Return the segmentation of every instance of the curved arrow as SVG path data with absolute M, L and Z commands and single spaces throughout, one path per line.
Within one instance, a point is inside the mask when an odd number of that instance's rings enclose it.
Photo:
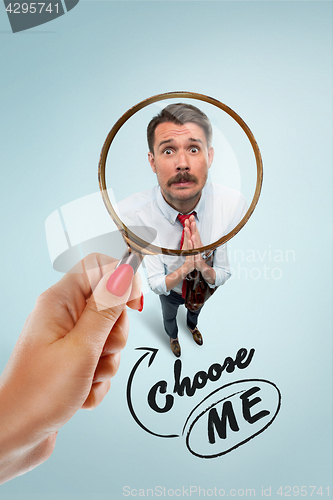
M 175 434 L 171 435 L 166 435 L 158 434 L 150 430 L 140 421 L 135 412 L 132 404 L 131 397 L 131 389 L 134 375 L 138 367 L 143 360 L 150 354 L 149 351 L 153 352 L 152 353 L 148 365 L 150 367 L 158 351 L 158 349 L 147 347 L 140 347 L 135 350 L 144 350 L 148 351 L 140 358 L 134 366 L 130 374 L 127 385 L 127 403 L 131 414 L 134 419 L 141 428 L 147 432 L 153 435 L 158 437 L 169 438 L 179 437 L 180 436 Z

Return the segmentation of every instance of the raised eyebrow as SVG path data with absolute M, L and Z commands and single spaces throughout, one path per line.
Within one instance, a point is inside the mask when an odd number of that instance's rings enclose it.
M 172 144 L 174 141 L 175 140 L 171 138 L 160 142 L 158 146 L 160 148 L 162 145 L 167 144 Z M 190 142 L 196 142 L 202 144 L 204 143 L 200 140 L 202 139 L 192 138 L 191 137 L 187 140 Z
M 202 139 L 190 138 L 189 137 L 189 141 L 192 142 L 197 142 L 202 144 L 204 143 L 200 140 Z
M 167 140 L 161 141 L 158 146 L 159 148 L 164 144 L 169 144 L 173 142 L 173 139 L 169 139 Z

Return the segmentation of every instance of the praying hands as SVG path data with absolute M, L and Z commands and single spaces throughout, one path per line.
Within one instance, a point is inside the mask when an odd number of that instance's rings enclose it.
M 194 215 L 191 215 L 189 219 L 185 221 L 184 232 L 184 242 L 181 250 L 195 249 L 202 248 L 203 246 L 199 232 L 196 224 Z M 210 284 L 214 284 L 216 275 L 215 270 L 206 263 L 201 253 L 191 256 L 185 257 L 189 264 L 190 272 L 194 269 L 198 270 L 202 275 L 206 282 Z

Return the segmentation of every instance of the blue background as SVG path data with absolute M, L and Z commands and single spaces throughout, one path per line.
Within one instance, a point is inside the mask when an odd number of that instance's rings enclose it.
M 206 344 L 199 350 L 181 327 L 183 373 L 191 376 L 245 347 L 257 350 L 252 363 L 244 372 L 222 375 L 223 384 L 243 378 L 263 378 L 274 382 L 282 392 L 282 408 L 270 429 L 226 456 L 211 460 L 200 460 L 189 453 L 182 438 L 165 440 L 151 436 L 138 427 L 128 411 L 125 394 L 128 375 L 141 353 L 134 348 L 147 345 L 159 349 L 153 374 L 142 366 L 140 376 L 144 387 L 172 374 L 174 360 L 163 330 L 157 296 L 147 292 L 143 314 L 130 312 L 130 335 L 118 374 L 104 403 L 93 412 L 80 411 L 59 433 L 56 448 L 49 461 L 33 471 L 0 487 L 0 497 L 6 500 L 123 499 L 122 487 L 143 488 L 165 487 L 172 489 L 193 486 L 205 488 L 256 488 L 256 496 L 261 496 L 261 488 L 271 486 L 273 499 L 279 486 L 332 486 L 332 367 L 331 325 L 332 102 L 332 2 L 173 1 L 123 2 L 81 0 L 75 9 L 56 20 L 27 32 L 12 34 L 4 6 L 0 6 L 1 108 L 1 335 L 0 370 L 5 364 L 37 296 L 61 277 L 50 263 L 44 228 L 46 217 L 65 204 L 97 191 L 97 165 L 102 144 L 111 126 L 129 107 L 154 94 L 176 90 L 188 90 L 213 96 L 237 111 L 254 132 L 264 160 L 264 184 L 261 198 L 253 217 L 229 245 L 234 276 L 206 305 L 199 324 Z M 136 409 L 146 409 L 146 395 L 137 384 Z M 185 420 L 175 418 L 174 424 L 178 433 Z M 194 405 L 188 397 L 183 404 L 189 411 Z

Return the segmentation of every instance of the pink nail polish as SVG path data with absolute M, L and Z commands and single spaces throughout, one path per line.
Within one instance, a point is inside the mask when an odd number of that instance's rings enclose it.
M 110 277 L 107 283 L 106 287 L 109 292 L 118 297 L 123 296 L 129 287 L 132 281 L 134 275 L 133 268 L 128 264 L 121 264 L 114 272 Z
M 142 312 L 144 303 L 144 297 L 142 292 L 141 294 L 140 309 L 139 307 L 138 312 Z

